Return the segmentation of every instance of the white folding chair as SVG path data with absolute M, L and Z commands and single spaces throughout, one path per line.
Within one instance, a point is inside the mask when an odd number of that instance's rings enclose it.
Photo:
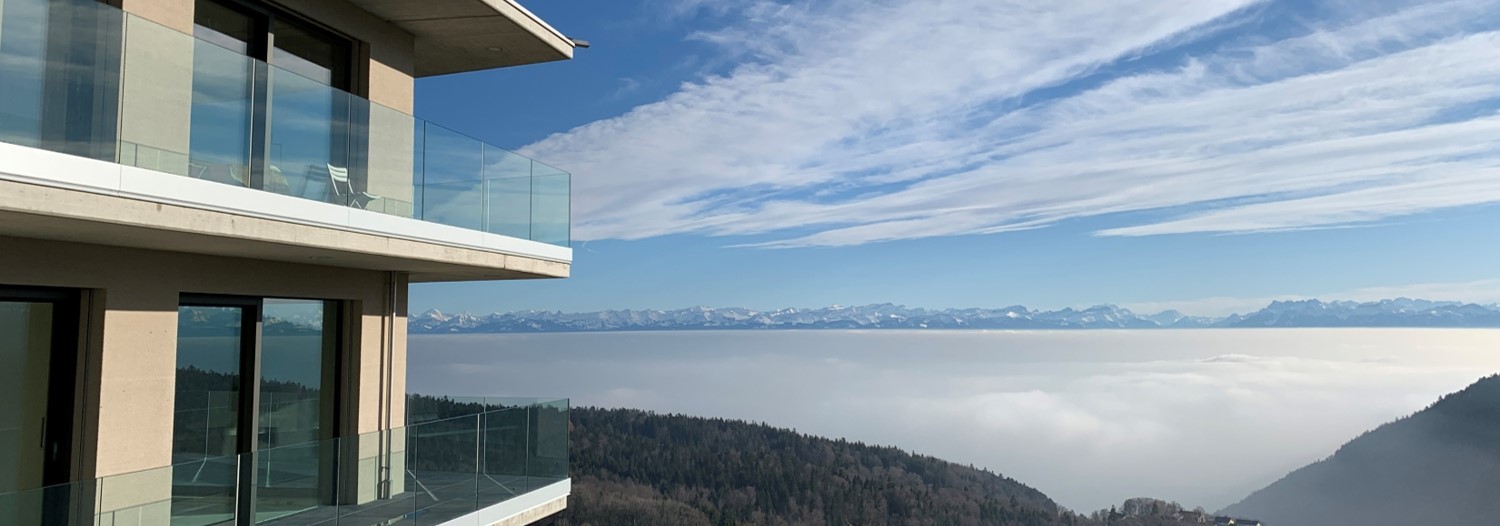
M 334 196 L 351 206 L 363 209 L 367 208 L 370 202 L 381 198 L 380 196 L 361 191 L 355 190 L 350 182 L 347 168 L 327 164 L 327 171 L 330 181 L 330 187 Z

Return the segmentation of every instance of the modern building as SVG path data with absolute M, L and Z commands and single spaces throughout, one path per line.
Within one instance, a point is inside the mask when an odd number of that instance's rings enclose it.
M 574 42 L 511 0 L 0 0 L 0 525 L 527 524 L 563 508 L 567 495 L 567 400 L 409 398 L 405 386 L 407 287 L 420 282 L 566 278 L 570 271 L 568 173 L 413 117 L 414 78 L 570 59 Z

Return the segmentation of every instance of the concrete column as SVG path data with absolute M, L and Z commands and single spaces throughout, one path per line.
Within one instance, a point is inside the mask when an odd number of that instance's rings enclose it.
M 95 486 L 98 519 L 104 524 L 166 524 L 170 519 L 172 488 L 171 457 L 175 394 L 177 307 L 177 291 L 145 279 L 113 280 L 108 290 L 92 292 L 93 301 L 101 303 L 87 331 L 99 340 L 92 346 L 97 354 L 88 360 L 96 369 L 91 375 L 95 391 L 87 399 L 96 404 L 85 419 L 94 423 L 86 438 L 93 452 L 83 463 L 92 466 L 93 477 L 106 477 Z M 89 446 L 79 453 L 88 454 Z
M 194 0 L 118 0 L 119 7 L 124 11 L 182 33 L 191 34 L 193 30 L 194 20 Z
M 410 40 L 404 42 L 383 42 L 374 44 L 368 66 L 369 101 L 409 114 L 414 113 L 414 79 L 412 74 L 414 66 L 414 42 Z
M 97 477 L 157 468 L 171 464 L 171 457 L 175 394 L 178 291 L 143 279 L 119 280 L 102 296 L 105 306 L 98 376 L 98 406 L 96 414 L 94 469 Z
M 352 361 L 352 383 L 344 393 L 353 402 L 349 406 L 355 422 L 354 435 L 345 440 L 345 455 L 354 455 L 352 473 L 344 472 L 353 484 L 346 484 L 344 497 L 363 504 L 384 496 L 395 496 L 404 492 L 406 438 L 404 433 L 405 417 L 407 288 L 410 280 L 405 273 L 389 273 L 384 297 L 379 301 L 359 302 L 358 342 Z

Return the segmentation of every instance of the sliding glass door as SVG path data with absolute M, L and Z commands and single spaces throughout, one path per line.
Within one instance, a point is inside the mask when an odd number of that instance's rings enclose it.
M 78 297 L 76 291 L 53 289 L 0 287 L 0 494 L 27 491 L 70 481 L 72 473 L 72 452 L 77 342 Z M 48 491 L 29 492 L 25 498 L 0 500 L 0 523 L 65 524 L 68 501 L 67 491 Z
M 265 522 L 333 502 L 333 458 L 335 454 L 327 440 L 333 438 L 338 406 L 336 402 L 337 338 L 334 312 L 329 302 L 300 300 L 268 299 L 263 303 L 264 322 L 262 332 L 258 412 L 256 522 Z
M 173 431 L 173 477 L 172 524 L 176 526 L 197 526 L 227 523 L 235 518 L 239 472 L 237 454 L 245 451 L 242 411 L 243 361 L 254 354 L 252 337 L 259 322 L 257 309 L 252 303 L 239 305 L 186 304 L 179 308 L 179 319 Z
M 318 300 L 185 296 L 179 314 L 172 520 L 172 525 L 249 524 L 271 521 L 331 502 L 334 497 L 333 476 L 335 456 L 325 443 L 333 436 L 337 419 L 338 337 L 338 303 Z

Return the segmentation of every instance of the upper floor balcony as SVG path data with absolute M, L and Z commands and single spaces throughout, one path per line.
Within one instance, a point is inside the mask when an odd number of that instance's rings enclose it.
M 257 59 L 227 28 L 183 32 L 93 0 L 2 0 L 0 10 L 0 183 L 20 183 L 0 205 L 1 234 L 297 261 L 410 272 L 414 281 L 566 276 L 571 259 L 569 244 L 570 173 L 333 87 L 328 74 L 343 75 L 276 48 L 271 63 Z M 441 72 L 463 70 L 463 65 L 438 62 L 419 67 Z M 440 42 L 427 45 L 429 55 L 439 57 Z M 225 219 L 224 214 L 263 221 Z

